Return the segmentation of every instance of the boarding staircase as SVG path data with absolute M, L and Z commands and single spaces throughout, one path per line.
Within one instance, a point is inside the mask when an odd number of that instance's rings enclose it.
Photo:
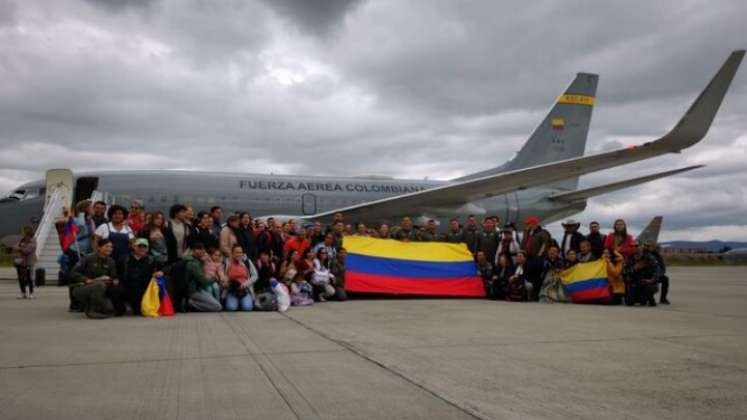
M 37 245 L 36 252 L 36 256 L 37 260 L 35 268 L 44 268 L 46 273 L 45 277 L 47 284 L 57 284 L 58 280 L 57 274 L 59 270 L 58 259 L 62 252 L 58 234 L 55 225 L 55 220 L 63 215 L 64 201 L 62 189 L 56 189 L 50 196 L 45 206 L 42 218 L 36 230 L 34 237 Z

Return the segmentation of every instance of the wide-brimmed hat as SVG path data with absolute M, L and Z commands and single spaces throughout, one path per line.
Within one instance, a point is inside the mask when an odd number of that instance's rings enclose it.
M 565 227 L 572 226 L 576 226 L 576 227 L 580 226 L 580 222 L 579 222 L 574 219 L 567 219 L 566 221 L 562 223 L 562 226 Z

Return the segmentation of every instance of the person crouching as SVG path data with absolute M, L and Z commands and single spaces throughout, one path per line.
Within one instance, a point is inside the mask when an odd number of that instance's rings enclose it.
M 311 283 L 313 287 L 315 300 L 323 302 L 335 295 L 335 290 L 332 284 L 335 279 L 329 268 L 330 264 L 329 251 L 325 248 L 319 249 L 313 262 L 313 271 L 311 277 Z
M 251 262 L 245 258 L 243 247 L 237 244 L 232 247 L 231 258 L 227 268 L 228 282 L 228 286 L 225 301 L 225 310 L 230 311 L 251 311 L 254 307 L 254 297 L 252 288 L 258 277 L 256 269 Z
M 632 254 L 626 259 L 623 270 L 623 276 L 625 280 L 625 304 L 631 306 L 639 303 L 642 305 L 656 306 L 656 302 L 654 296 L 658 289 L 658 278 L 660 272 L 656 258 L 648 251 L 643 248 L 639 241 L 634 241 L 632 247 Z
M 93 319 L 107 318 L 113 315 L 122 316 L 126 309 L 117 274 L 115 261 L 111 258 L 113 247 L 112 242 L 108 239 L 98 239 L 95 252 L 84 257 L 73 269 L 72 282 L 70 286 L 73 298 L 80 304 L 87 317 Z

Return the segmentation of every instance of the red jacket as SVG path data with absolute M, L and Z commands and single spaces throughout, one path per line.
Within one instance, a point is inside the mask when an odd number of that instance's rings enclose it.
M 604 242 L 604 247 L 613 249 L 623 255 L 626 259 L 632 253 L 633 249 L 633 240 L 632 236 L 628 234 L 623 242 L 620 246 L 615 246 L 614 236 L 614 232 L 609 233 Z
M 134 214 L 130 214 L 127 219 L 127 223 L 131 230 L 136 234 L 142 230 L 145 224 L 144 216 L 135 216 Z
M 290 250 L 294 250 L 302 256 L 306 250 L 310 248 L 310 241 L 307 239 L 299 240 L 297 236 L 292 236 L 285 242 L 284 249 L 285 255 L 289 254 Z

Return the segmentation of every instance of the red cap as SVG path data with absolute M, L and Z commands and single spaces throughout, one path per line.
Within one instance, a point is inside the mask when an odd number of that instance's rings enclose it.
M 539 223 L 539 219 L 535 216 L 529 216 L 524 222 L 525 225 L 535 225 Z

